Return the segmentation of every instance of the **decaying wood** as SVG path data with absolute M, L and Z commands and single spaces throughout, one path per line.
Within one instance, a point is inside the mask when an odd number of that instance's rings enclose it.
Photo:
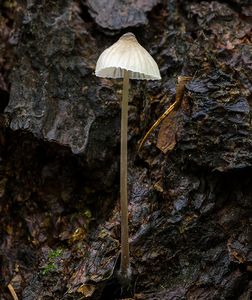
M 42 1 L 32 0 L 28 2 L 7 0 L 0 3 L 0 108 L 1 120 L 0 158 L 0 299 L 11 299 L 8 283 L 12 285 L 18 298 L 26 300 L 43 299 L 114 299 L 127 298 L 151 300 L 192 299 L 207 300 L 232 299 L 242 300 L 251 298 L 252 232 L 251 220 L 252 204 L 252 132 L 251 119 L 252 79 L 251 22 L 251 0 L 217 1 L 128 1 L 116 1 L 114 13 L 121 17 L 111 20 L 111 7 L 104 5 L 100 11 L 100 1 Z M 120 233 L 118 200 L 119 194 L 119 149 L 121 82 L 96 78 L 93 73 L 98 55 L 129 28 L 158 63 L 163 81 L 143 83 L 132 82 L 129 105 L 129 220 L 132 275 L 132 289 L 124 291 L 115 276 L 119 268 Z M 159 119 L 176 95 L 181 101 L 180 105 L 162 120 L 157 139 L 160 150 L 156 146 L 156 139 L 150 139 L 141 152 L 141 156 L 137 155 L 137 142 L 144 134 L 149 125 Z M 176 90 L 176 79 L 183 73 L 194 77 L 187 83 L 183 98 Z

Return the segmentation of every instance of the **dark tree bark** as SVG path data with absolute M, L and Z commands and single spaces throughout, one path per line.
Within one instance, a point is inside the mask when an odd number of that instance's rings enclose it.
M 252 78 L 252 6 L 250 0 L 219 1 L 61 1 L 44 1 L 32 0 L 26 3 L 9 0 L 0 5 L 0 89 L 1 103 L 0 154 L 1 158 L 0 173 L 0 299 L 12 299 L 11 286 L 20 299 L 124 299 L 210 299 L 250 299 L 252 292 L 252 128 L 251 124 Z M 119 152 L 121 81 L 96 78 L 94 74 L 95 64 L 100 53 L 127 31 L 132 31 L 141 43 L 152 55 L 159 65 L 162 77 L 160 82 L 131 82 L 129 120 L 129 216 L 131 263 L 133 274 L 132 288 L 123 290 L 116 276 L 119 267 L 120 233 L 119 200 Z M 191 81 L 186 85 L 181 105 L 154 130 L 141 151 L 137 152 L 139 142 L 150 127 L 174 101 L 177 76 L 192 76 Z

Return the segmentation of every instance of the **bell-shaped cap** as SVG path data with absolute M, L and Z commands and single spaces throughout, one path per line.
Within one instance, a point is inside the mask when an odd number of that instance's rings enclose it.
M 125 70 L 129 71 L 129 78 L 133 79 L 150 80 L 160 80 L 161 78 L 159 70 L 157 64 L 150 54 L 139 44 L 134 34 L 130 33 L 126 33 L 115 43 L 104 51 L 100 56 L 97 62 L 95 71 L 95 75 L 99 77 L 112 78 L 123 78 Z

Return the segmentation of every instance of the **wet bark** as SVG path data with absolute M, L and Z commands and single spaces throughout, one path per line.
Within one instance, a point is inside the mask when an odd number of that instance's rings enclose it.
M 252 8 L 250 0 L 218 1 L 41 1 L 32 0 L 27 3 L 13 0 L 0 3 L 0 119 L 0 299 L 13 299 L 8 284 L 12 286 L 20 299 L 122 299 L 128 297 L 135 299 L 250 299 L 252 292 L 252 127 L 251 123 L 252 79 Z M 133 276 L 132 286 L 124 291 L 116 277 L 120 265 L 119 172 L 120 150 L 120 105 L 122 81 L 96 78 L 94 74 L 95 63 L 100 53 L 127 31 L 132 31 L 141 43 L 154 57 L 160 68 L 162 78 L 161 82 L 143 82 L 131 81 L 129 115 L 128 159 L 129 163 L 129 218 L 131 265 Z M 137 152 L 139 142 L 151 126 L 175 100 L 176 78 L 181 75 L 193 77 L 186 85 L 181 105 L 154 130 L 141 151 Z

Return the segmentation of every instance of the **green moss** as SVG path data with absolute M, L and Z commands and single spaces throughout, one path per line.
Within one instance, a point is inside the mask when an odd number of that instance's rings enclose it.
M 42 272 L 41 270 L 42 275 L 48 275 L 50 273 L 57 271 L 58 267 L 57 265 L 58 261 L 58 259 L 62 254 L 63 250 L 59 248 L 58 249 L 52 250 L 48 253 L 48 259 L 47 263 L 43 266 L 42 267 Z
M 51 262 L 47 264 L 42 267 L 42 275 L 48 275 L 48 274 L 53 272 L 57 270 L 55 269 L 57 269 L 55 264 Z
M 51 250 L 48 255 L 48 259 L 50 260 L 51 259 L 58 258 L 60 255 L 61 257 L 61 255 L 63 251 L 63 250 L 59 248 L 55 250 Z

